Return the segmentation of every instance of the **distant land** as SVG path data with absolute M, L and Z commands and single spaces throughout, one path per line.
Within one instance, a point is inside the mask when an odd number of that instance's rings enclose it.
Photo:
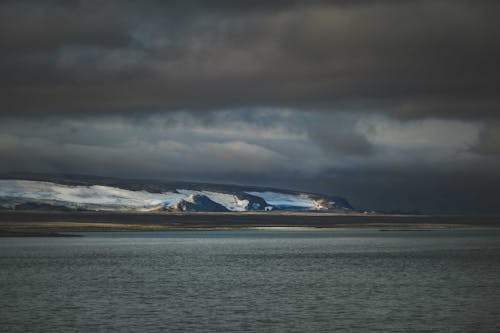
M 83 211 L 149 212 L 254 212 L 285 211 L 304 212 L 328 212 L 345 213 L 354 212 L 353 208 L 345 198 L 338 196 L 264 187 L 161 180 L 127 179 L 74 175 L 59 175 L 21 174 L 0 177 L 0 208 L 6 210 Z
M 353 208 L 345 197 L 265 187 L 158 180 L 126 179 L 88 176 L 28 174 L 0 176 L 0 237 L 59 237 L 75 232 L 116 231 L 158 231 L 260 229 L 283 230 L 362 228 L 373 228 L 381 230 L 406 230 L 411 231 L 448 228 L 500 227 L 500 218 L 493 216 L 472 217 L 468 216 L 436 216 L 395 212 L 391 213 L 367 212 Z

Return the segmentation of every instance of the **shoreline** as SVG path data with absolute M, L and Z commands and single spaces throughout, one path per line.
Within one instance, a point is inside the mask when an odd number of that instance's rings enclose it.
M 500 227 L 500 216 L 479 216 L 475 217 L 465 216 L 438 215 L 434 216 L 426 215 L 381 215 L 297 212 L 276 214 L 249 213 L 190 213 L 176 214 L 96 212 L 0 211 L 0 237 L 17 237 L 17 235 L 27 237 L 62 237 L 61 233 L 82 232 L 135 231 L 194 231 L 217 230 L 328 230 L 351 229 L 376 229 L 387 231 L 405 230 L 409 231 L 447 229 L 496 228 Z
M 84 227 L 75 229 L 71 228 L 67 229 L 63 226 L 55 229 L 51 228 L 47 228 L 27 229 L 23 230 L 17 229 L 0 230 L 0 239 L 3 238 L 63 238 L 86 237 L 77 233 L 122 233 L 161 232 L 191 232 L 222 231 L 278 231 L 289 232 L 312 231 L 334 231 L 357 230 L 376 230 L 382 232 L 414 232 L 448 230 L 468 230 L 497 228 L 498 227 L 478 226 L 415 226 L 404 228 L 400 226 L 382 226 L 384 227 L 364 225 L 365 226 L 349 226 L 327 227 L 232 227 L 214 227 L 208 228 L 204 227 L 194 228 L 163 228 L 159 229 L 141 228 L 123 228 L 119 226 L 116 228 L 97 228 L 93 227 L 88 229 Z

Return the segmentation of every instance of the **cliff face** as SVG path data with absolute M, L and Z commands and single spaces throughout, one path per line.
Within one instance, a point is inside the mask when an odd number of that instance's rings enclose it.
M 176 211 L 184 211 L 207 212 L 225 212 L 230 211 L 226 207 L 211 200 L 205 195 L 195 194 L 197 195 L 191 195 L 186 199 L 182 199 L 175 205 L 170 208 Z

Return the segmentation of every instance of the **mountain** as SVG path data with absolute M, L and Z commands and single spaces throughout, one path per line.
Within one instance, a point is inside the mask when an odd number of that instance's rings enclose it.
M 0 177 L 0 209 L 75 210 L 112 211 L 166 211 L 233 212 L 278 210 L 287 211 L 352 211 L 350 204 L 342 197 L 263 187 L 171 181 L 108 178 L 91 176 L 71 176 L 37 175 L 11 175 Z
M 168 207 L 175 211 L 191 211 L 214 212 L 226 212 L 230 211 L 223 205 L 219 203 L 215 202 L 205 195 L 199 194 L 192 194 L 186 199 L 181 199 L 173 206 Z

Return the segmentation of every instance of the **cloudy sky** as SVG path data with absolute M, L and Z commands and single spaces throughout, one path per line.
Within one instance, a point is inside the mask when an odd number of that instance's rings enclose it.
M 177 179 L 274 186 L 343 195 L 357 208 L 453 213 L 500 213 L 499 194 L 500 174 L 500 2 L 491 0 L 407 1 L 374 0 L 302 1 L 283 0 L 271 1 L 182 1 L 1 1 L 0 6 L 0 173 L 21 172 L 70 173 L 128 177 Z

